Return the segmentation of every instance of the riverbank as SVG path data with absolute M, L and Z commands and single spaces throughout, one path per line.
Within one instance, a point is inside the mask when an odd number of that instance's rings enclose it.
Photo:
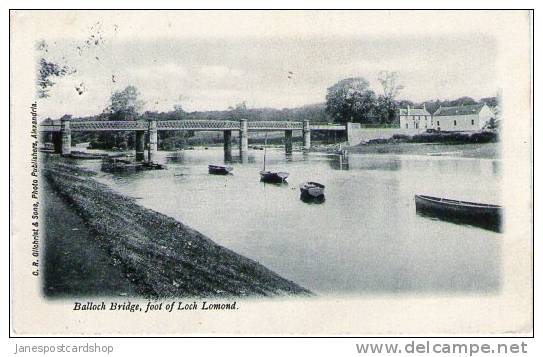
M 47 243 L 44 248 L 44 257 L 43 292 L 45 296 L 52 298 L 102 296 L 135 296 L 140 294 L 138 288 L 124 272 L 120 263 L 109 254 L 106 247 L 101 246 L 100 241 L 95 238 L 96 234 L 67 202 L 49 186 L 48 180 L 43 180 L 41 194 L 45 206 L 43 220 L 43 240 Z
M 432 155 L 442 153 L 455 153 L 456 157 L 490 159 L 500 159 L 501 155 L 500 143 L 468 144 L 455 144 L 433 143 L 412 143 L 389 141 L 384 143 L 373 142 L 361 144 L 354 146 L 338 145 L 321 145 L 313 147 L 311 151 L 316 152 L 337 153 L 344 149 L 347 153 L 362 154 L 384 154 L 407 155 Z
M 278 296 L 296 294 L 310 295 L 311 292 L 280 276 L 258 263 L 217 244 L 200 233 L 169 217 L 140 206 L 132 199 L 119 194 L 93 179 L 94 172 L 79 168 L 72 161 L 52 156 L 43 159 L 43 173 L 48 185 L 60 195 L 83 219 L 88 227 L 96 233 L 94 237 L 121 267 L 125 275 L 141 294 L 156 297 L 179 296 L 203 297 L 216 296 Z M 63 225 L 63 217 L 50 217 L 47 224 Z M 64 231 L 69 227 L 59 228 Z

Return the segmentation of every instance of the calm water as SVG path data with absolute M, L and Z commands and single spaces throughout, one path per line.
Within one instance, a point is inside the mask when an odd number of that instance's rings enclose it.
M 414 194 L 418 193 L 486 203 L 500 203 L 500 162 L 496 160 L 397 155 L 350 155 L 347 162 L 334 155 L 294 153 L 288 160 L 283 151 L 268 150 L 266 167 L 290 172 L 289 184 L 281 186 L 260 183 L 258 171 L 262 168 L 263 151 L 251 151 L 248 163 L 234 163 L 234 174 L 230 176 L 214 176 L 207 173 L 207 164 L 224 162 L 222 149 L 186 151 L 176 162 L 166 158 L 167 152 L 159 152 L 158 161 L 168 163 L 168 170 L 141 172 L 129 175 L 101 173 L 98 178 L 120 192 L 139 199 L 140 204 L 175 218 L 202 232 L 218 243 L 259 262 L 283 276 L 319 294 L 344 293 L 419 292 L 494 292 L 500 287 L 501 253 L 501 234 L 483 229 L 441 221 L 420 216 L 415 213 Z M 312 179 L 326 185 L 326 201 L 321 204 L 310 204 L 300 201 L 298 183 Z M 86 161 L 82 164 L 99 169 L 100 163 Z

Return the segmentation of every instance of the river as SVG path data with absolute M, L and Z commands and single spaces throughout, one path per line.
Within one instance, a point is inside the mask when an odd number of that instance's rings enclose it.
M 233 176 L 216 176 L 207 174 L 207 164 L 224 162 L 222 149 L 184 151 L 176 160 L 167 159 L 169 152 L 158 152 L 156 161 L 166 163 L 169 170 L 140 172 L 133 174 L 111 174 L 100 171 L 100 161 L 81 161 L 82 165 L 100 172 L 97 178 L 119 192 L 138 199 L 139 204 L 175 218 L 202 232 L 219 244 L 259 262 L 281 275 L 321 295 L 338 294 L 419 293 L 488 293 L 498 291 L 501 283 L 501 234 L 480 228 L 432 219 L 415 214 L 414 193 L 479 202 L 500 204 L 501 180 L 501 165 L 500 160 L 437 156 L 375 154 L 351 155 L 345 160 L 336 155 L 295 153 L 287 158 L 283 150 L 267 150 L 267 167 L 290 172 L 288 185 L 265 184 L 259 181 L 259 171 L 262 167 L 264 152 L 251 150 L 248 162 L 230 164 L 234 167 Z M 300 199 L 298 184 L 306 179 L 326 184 L 326 201 L 320 204 L 306 203 Z

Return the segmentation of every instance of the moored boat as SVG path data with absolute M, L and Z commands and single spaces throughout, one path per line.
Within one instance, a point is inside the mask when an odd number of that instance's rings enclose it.
M 274 183 L 281 183 L 286 182 L 287 179 L 289 175 L 290 174 L 286 172 L 266 171 L 262 170 L 264 171 L 260 171 L 261 181 L 265 182 Z
M 260 171 L 261 180 L 262 182 L 273 183 L 282 183 L 286 182 L 287 179 L 289 175 L 289 172 L 273 171 L 266 170 L 266 157 L 267 149 L 266 151 L 267 143 L 267 134 L 266 132 L 265 140 L 264 149 L 263 170 Z
M 309 182 L 304 182 L 299 186 L 300 188 L 301 193 L 313 197 L 318 197 L 324 195 L 325 186 L 319 183 L 315 182 L 307 181 Z
M 208 165 L 208 170 L 210 174 L 222 175 L 226 175 L 232 172 L 233 171 L 233 167 L 229 166 L 217 165 Z
M 449 199 L 423 195 L 415 195 L 415 203 L 417 212 L 447 220 L 462 223 L 466 223 L 498 231 L 501 229 L 501 220 L 503 208 L 499 205 L 479 203 Z

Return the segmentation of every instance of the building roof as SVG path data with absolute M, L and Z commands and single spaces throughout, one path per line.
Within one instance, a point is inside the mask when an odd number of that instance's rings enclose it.
M 474 105 L 467 105 L 451 107 L 440 107 L 434 114 L 434 116 L 450 116 L 463 115 L 478 114 L 485 105 L 486 104 L 476 104 Z
M 411 108 L 409 107 L 405 109 L 401 108 L 399 110 L 399 115 L 423 115 L 430 116 L 431 114 L 424 108 Z

